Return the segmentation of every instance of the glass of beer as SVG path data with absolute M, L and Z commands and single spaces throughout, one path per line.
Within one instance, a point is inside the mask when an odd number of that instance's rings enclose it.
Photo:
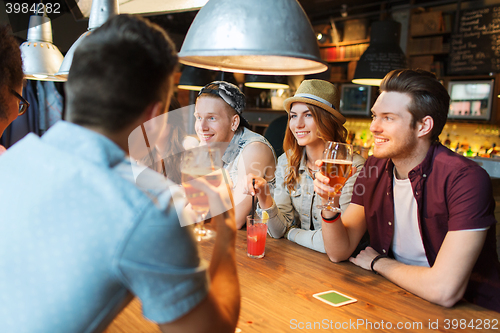
M 353 161 L 353 147 L 349 144 L 338 142 L 328 141 L 325 146 L 322 161 L 323 163 L 321 169 L 322 174 L 329 178 L 329 185 L 332 191 L 328 193 L 328 202 L 323 205 L 319 205 L 318 208 L 335 212 L 340 212 L 340 208 L 334 206 L 334 197 L 339 195 L 347 179 L 349 178 Z
M 217 187 L 221 184 L 222 178 L 222 160 L 219 148 L 212 148 L 208 146 L 201 146 L 189 150 L 185 152 L 181 162 L 182 185 L 183 185 L 187 199 L 196 215 L 196 224 L 194 230 L 196 239 L 199 241 L 208 239 L 214 237 L 215 232 L 206 228 L 204 222 L 210 209 L 207 195 L 202 191 L 191 185 L 191 180 L 202 177 L 213 186 Z

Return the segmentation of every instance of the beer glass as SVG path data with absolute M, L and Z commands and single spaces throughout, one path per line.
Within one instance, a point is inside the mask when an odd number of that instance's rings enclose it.
M 209 183 L 215 187 L 219 186 L 222 180 L 222 160 L 219 148 L 212 148 L 208 146 L 201 146 L 185 151 L 181 163 L 181 177 L 187 200 L 191 205 L 193 210 L 197 215 L 195 228 L 194 230 L 196 239 L 199 241 L 211 238 L 216 234 L 213 231 L 205 228 L 204 222 L 210 209 L 207 195 L 202 191 L 191 185 L 191 180 L 202 177 Z
M 332 191 L 328 193 L 328 202 L 323 205 L 318 205 L 317 207 L 323 210 L 327 210 L 335 212 L 340 212 L 340 208 L 334 207 L 334 199 L 341 191 L 350 174 L 353 161 L 353 149 L 352 145 L 344 143 L 328 141 L 325 146 L 322 160 L 323 164 L 321 168 L 322 174 L 329 178 L 329 185 L 332 189 Z

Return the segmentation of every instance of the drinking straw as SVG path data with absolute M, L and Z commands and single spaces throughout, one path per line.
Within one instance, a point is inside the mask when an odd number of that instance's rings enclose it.
M 255 205 L 255 195 L 252 195 L 252 220 L 254 219 Z M 256 178 L 252 179 L 252 188 L 255 192 L 255 179 Z

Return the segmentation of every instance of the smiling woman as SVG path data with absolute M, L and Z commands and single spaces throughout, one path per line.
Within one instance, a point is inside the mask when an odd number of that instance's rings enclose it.
M 305 80 L 300 85 L 295 95 L 284 102 L 285 109 L 289 114 L 288 128 L 285 135 L 284 146 L 285 153 L 279 157 L 276 175 L 276 187 L 273 200 L 268 193 L 266 181 L 256 177 L 257 190 L 260 208 L 265 209 L 271 217 L 269 221 L 269 234 L 275 238 L 286 237 L 290 240 L 317 251 L 325 252 L 322 231 L 322 222 L 320 210 L 317 206 L 321 203 L 314 191 L 314 175 L 319 169 L 314 162 L 322 159 L 326 141 L 346 142 L 347 130 L 342 126 L 346 119 L 339 111 L 339 95 L 335 86 L 331 82 L 320 80 Z M 349 204 L 355 179 L 361 170 L 365 160 L 360 155 L 355 155 L 353 165 L 357 171 L 355 175 L 349 179 L 343 189 L 340 198 L 340 206 L 343 211 Z

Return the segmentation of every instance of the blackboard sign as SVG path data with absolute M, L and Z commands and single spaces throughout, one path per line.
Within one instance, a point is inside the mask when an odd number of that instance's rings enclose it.
M 462 74 L 466 75 L 485 74 L 492 72 L 500 72 L 500 5 L 477 9 L 461 11 L 459 21 L 459 27 L 458 31 L 452 35 L 448 71 L 448 75 L 453 75 Z

